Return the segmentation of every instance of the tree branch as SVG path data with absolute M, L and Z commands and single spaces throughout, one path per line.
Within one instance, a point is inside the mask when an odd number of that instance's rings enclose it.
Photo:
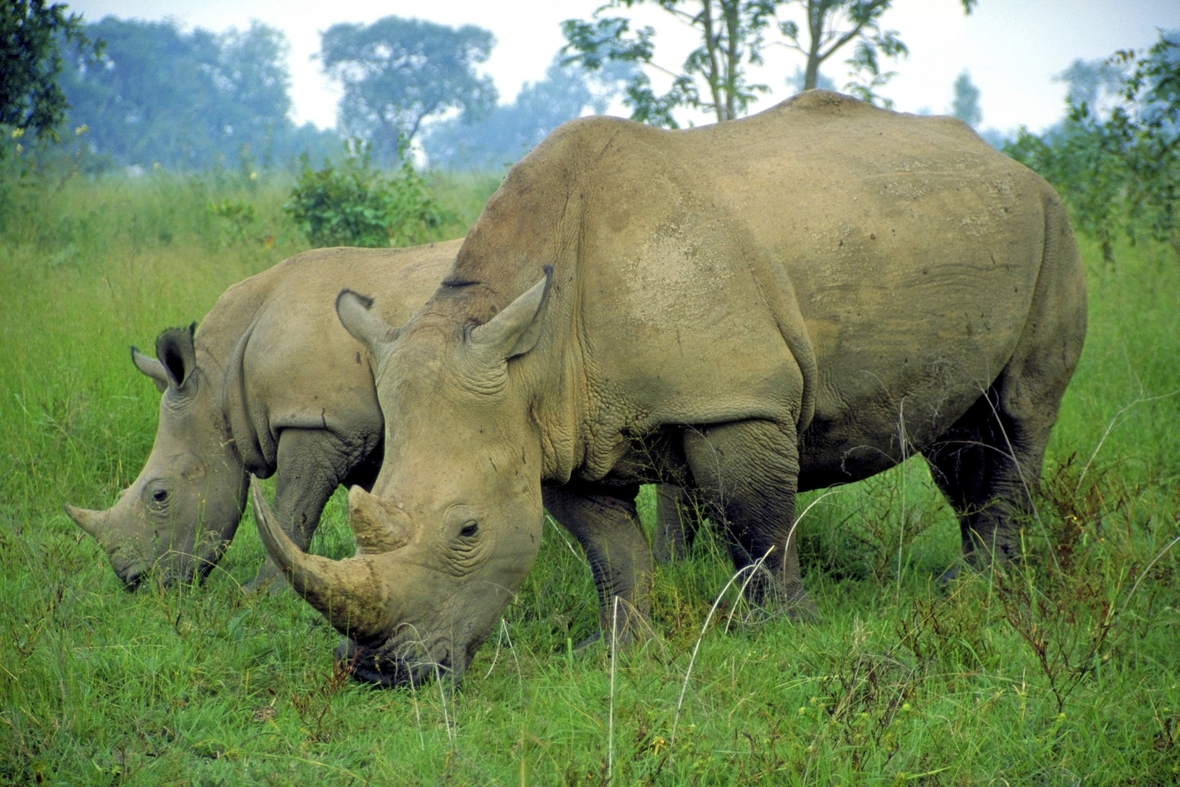
M 725 108 L 720 97 L 719 73 L 720 69 L 717 59 L 717 40 L 713 28 L 713 24 L 711 0 L 702 0 L 703 11 L 700 16 L 704 32 L 705 45 L 709 64 L 709 71 L 706 76 L 713 102 L 714 112 L 718 122 L 726 121 Z

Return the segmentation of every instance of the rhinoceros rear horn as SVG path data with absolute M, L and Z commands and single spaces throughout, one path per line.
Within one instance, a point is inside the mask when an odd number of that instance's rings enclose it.
M 250 494 L 259 533 L 271 557 L 285 575 L 294 590 L 323 615 L 336 630 L 359 641 L 378 640 L 387 635 L 390 627 L 386 622 L 387 605 L 371 557 L 361 556 L 339 561 L 304 553 L 290 539 L 278 523 L 276 515 L 265 497 L 257 478 L 251 476 Z
M 545 276 L 488 322 L 471 331 L 469 340 L 472 345 L 486 351 L 498 360 L 505 360 L 526 353 L 535 346 L 540 337 L 542 324 L 541 313 L 549 294 L 552 277 L 552 266 L 545 266 Z
M 398 549 L 409 543 L 413 534 L 413 525 L 409 517 L 391 501 L 371 495 L 359 486 L 352 486 L 348 498 L 349 522 L 354 532 L 361 554 L 380 554 Z
M 107 511 L 96 511 L 79 508 L 65 503 L 65 512 L 75 524 L 101 544 L 107 529 L 106 526 L 109 515 Z
M 363 344 L 373 353 L 379 347 L 394 341 L 399 333 L 398 329 L 390 326 L 378 315 L 371 310 L 373 299 L 344 288 L 338 295 L 336 303 L 336 310 L 341 323 L 352 336 Z

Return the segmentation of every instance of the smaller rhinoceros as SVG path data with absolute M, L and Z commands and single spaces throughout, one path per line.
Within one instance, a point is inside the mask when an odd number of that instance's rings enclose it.
M 277 475 L 276 504 L 296 543 L 307 548 L 326 502 L 339 483 L 370 488 L 382 461 L 383 420 L 375 392 L 368 351 L 345 331 L 336 317 L 334 303 L 341 286 L 379 295 L 375 307 L 390 324 L 399 325 L 427 300 L 453 262 L 461 240 L 404 249 L 322 249 L 299 254 L 226 290 L 199 326 L 167 330 L 156 339 L 156 360 L 132 348 L 132 361 L 162 392 L 157 437 L 144 469 L 111 509 L 96 512 L 65 505 L 66 513 L 104 548 L 117 575 L 132 589 L 154 567 L 164 585 L 203 577 L 214 567 L 232 539 L 243 511 L 249 475 Z M 256 585 L 274 573 L 267 564 L 255 580 Z

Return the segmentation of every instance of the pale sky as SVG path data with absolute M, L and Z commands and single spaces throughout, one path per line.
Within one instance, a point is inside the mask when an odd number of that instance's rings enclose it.
M 1157 40 L 1157 29 L 1180 29 L 1180 0 L 981 0 L 970 17 L 963 14 L 960 0 L 896 0 L 882 20 L 885 28 L 897 30 L 911 52 L 908 58 L 887 67 L 899 73 L 880 93 L 894 100 L 896 110 L 949 113 L 954 79 L 966 69 L 981 92 L 982 127 L 1010 131 L 1023 124 L 1036 132 L 1062 118 L 1066 86 L 1054 80 L 1074 59 L 1102 59 L 1121 49 L 1143 49 Z M 369 23 L 388 15 L 421 18 L 452 26 L 474 24 L 492 31 L 498 42 L 484 70 L 494 78 L 503 102 L 511 100 L 524 82 L 538 81 L 564 41 L 558 24 L 571 17 L 587 19 L 602 0 L 432 0 L 351 0 L 340 5 L 308 0 L 69 0 L 70 9 L 95 22 L 106 15 L 147 20 L 175 19 L 186 31 L 196 26 L 219 32 L 234 27 L 245 30 L 253 19 L 282 30 L 290 41 L 291 92 L 296 122 L 311 121 L 322 127 L 333 126 L 340 90 L 321 71 L 315 59 L 320 33 L 337 22 Z M 641 22 L 656 27 L 657 59 L 678 67 L 694 39 L 664 12 L 645 7 L 638 12 Z M 757 106 L 765 108 L 794 92 L 784 83 L 804 61 L 801 56 L 780 48 L 770 51 L 765 67 L 753 75 L 775 91 Z M 835 55 L 823 71 L 841 86 L 847 81 L 842 61 L 851 55 L 851 45 Z

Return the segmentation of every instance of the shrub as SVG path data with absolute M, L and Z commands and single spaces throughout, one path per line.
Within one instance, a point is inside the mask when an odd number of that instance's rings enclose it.
M 1133 242 L 1146 236 L 1170 244 L 1180 257 L 1180 138 L 1180 38 L 1177 33 L 1160 33 L 1160 40 L 1142 56 L 1130 51 L 1117 52 L 1106 64 L 1120 70 L 1119 101 L 1106 118 L 1100 117 L 1088 103 L 1072 104 L 1064 124 L 1038 137 L 1022 128 L 1015 141 L 1004 146 L 1004 152 L 1043 175 L 1062 194 L 1077 229 L 1093 237 L 1100 244 L 1106 264 L 1113 265 L 1113 244 L 1121 232 Z
M 385 247 L 391 244 L 402 246 L 423 242 L 427 231 L 450 219 L 447 213 L 438 205 L 424 181 L 415 171 L 406 153 L 405 143 L 401 148 L 401 164 L 395 176 L 389 178 L 373 168 L 369 145 L 355 140 L 347 142 L 345 159 L 338 168 L 328 164 L 318 171 L 311 168 L 306 155 L 302 159 L 302 170 L 284 208 L 313 247 L 340 246 Z

